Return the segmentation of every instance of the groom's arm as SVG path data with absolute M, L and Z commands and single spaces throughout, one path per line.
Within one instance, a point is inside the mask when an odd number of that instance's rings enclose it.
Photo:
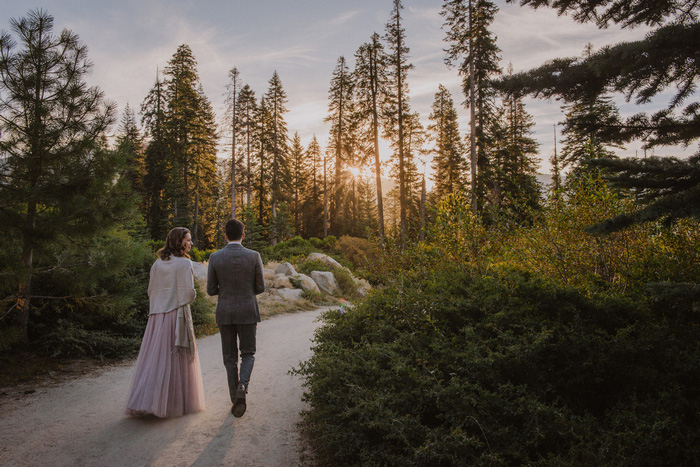
M 208 266 L 207 283 L 207 294 L 211 296 L 218 295 L 219 288 L 218 279 L 216 274 L 216 270 L 212 267 L 215 260 L 212 255 L 209 260 Z
M 255 270 L 255 291 L 256 295 L 261 293 L 265 291 L 265 284 L 264 279 L 263 266 L 261 258 L 259 253 L 255 253 L 257 254 L 257 260 Z

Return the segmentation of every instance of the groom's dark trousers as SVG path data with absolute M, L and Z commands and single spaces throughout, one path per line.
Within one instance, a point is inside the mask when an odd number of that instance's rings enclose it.
M 256 350 L 256 330 L 257 324 L 223 324 L 219 326 L 221 338 L 224 365 L 227 373 L 228 384 L 231 400 L 234 401 L 236 397 L 236 392 L 239 382 L 243 383 L 247 388 L 249 383 L 254 363 L 254 357 Z M 241 361 L 239 374 L 238 364 L 239 348 L 240 352 Z

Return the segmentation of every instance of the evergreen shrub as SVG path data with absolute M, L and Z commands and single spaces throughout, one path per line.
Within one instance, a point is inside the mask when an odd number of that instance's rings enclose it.
M 309 241 L 299 236 L 297 236 L 273 246 L 268 246 L 261 251 L 261 256 L 263 257 L 263 261 L 283 261 L 296 262 L 295 258 L 305 257 L 317 250 Z
M 307 260 L 299 263 L 296 268 L 297 272 L 308 275 L 313 271 L 324 271 L 329 272 L 333 270 L 331 266 L 324 262 L 319 260 Z
M 336 241 L 335 249 L 346 259 L 351 263 L 354 269 L 365 268 L 379 260 L 381 252 L 378 246 L 374 243 L 366 239 L 362 238 L 346 236 L 342 236 Z
M 700 320 L 696 309 L 700 294 L 695 286 L 659 284 L 634 298 L 612 293 L 592 293 L 561 285 L 510 266 L 493 267 L 488 275 L 476 276 L 464 267 L 440 268 L 372 292 L 365 301 L 342 315 L 333 310 L 323 316 L 325 325 L 316 333 L 313 356 L 296 370 L 305 378 L 305 398 L 311 406 L 304 419 L 323 465 L 364 466 L 395 465 L 451 466 L 456 465 L 546 465 L 647 466 L 696 464 L 700 457 L 700 348 L 697 338 Z

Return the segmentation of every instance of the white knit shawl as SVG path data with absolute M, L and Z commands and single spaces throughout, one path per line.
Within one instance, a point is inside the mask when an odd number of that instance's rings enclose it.
M 172 256 L 167 260 L 157 259 L 152 266 L 150 274 L 148 293 L 150 305 L 150 314 L 166 313 L 177 309 L 176 339 L 175 343 L 176 349 L 182 348 L 189 351 L 192 356 L 196 350 L 192 320 L 189 304 L 193 302 L 196 296 L 194 285 L 194 275 L 192 263 L 188 258 Z

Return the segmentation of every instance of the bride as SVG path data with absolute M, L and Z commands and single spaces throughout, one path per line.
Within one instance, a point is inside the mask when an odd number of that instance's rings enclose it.
M 195 339 L 189 303 L 195 300 L 194 277 L 192 265 L 188 254 L 192 246 L 191 234 L 187 228 L 177 227 L 168 232 L 165 246 L 156 253 L 158 257 L 151 268 L 148 292 L 150 305 L 150 313 L 138 357 L 135 366 L 135 371 L 128 395 L 125 414 L 130 415 L 141 415 L 152 414 L 158 417 L 169 418 L 202 411 L 205 407 L 201 370 Z

